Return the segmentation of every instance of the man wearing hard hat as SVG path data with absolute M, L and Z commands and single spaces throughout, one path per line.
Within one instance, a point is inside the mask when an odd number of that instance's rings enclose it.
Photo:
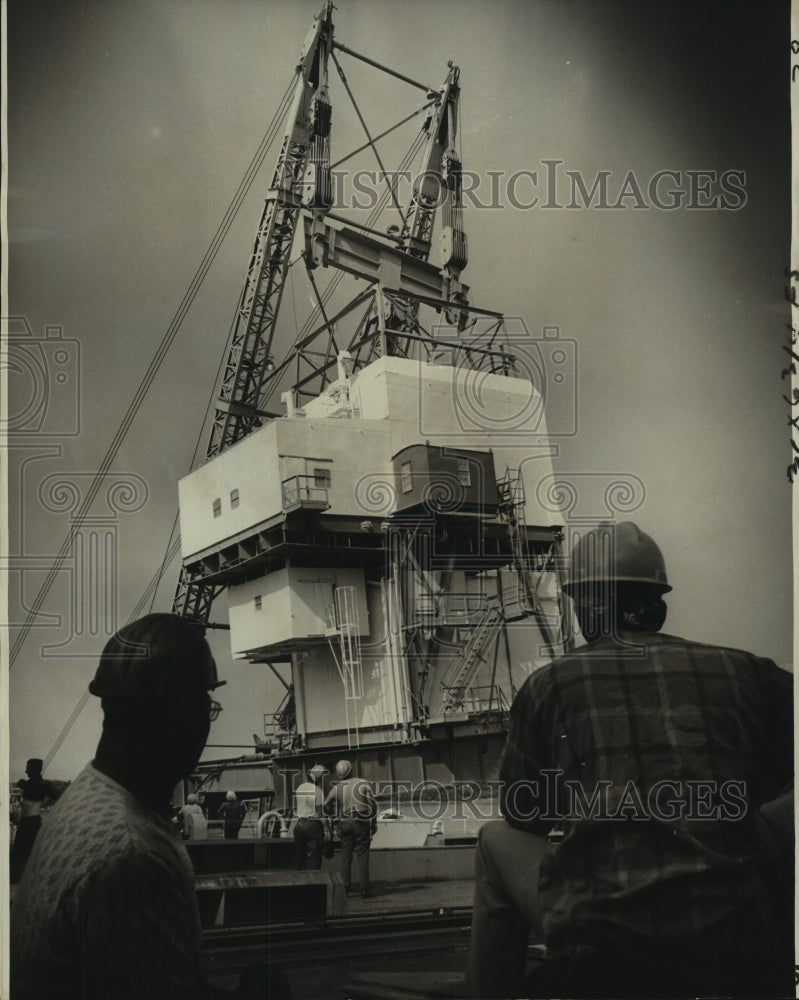
M 221 685 L 210 650 L 199 629 L 174 614 L 151 614 L 123 628 L 107 642 L 89 690 L 101 700 L 104 719 L 96 754 L 56 803 L 41 831 L 13 901 L 11 924 L 11 995 L 17 1000 L 50 1000 L 55 997 L 106 1000 L 140 997 L 186 1000 L 230 995 L 214 990 L 203 977 L 201 929 L 191 864 L 184 844 L 174 836 L 169 818 L 172 790 L 195 768 L 220 707 L 211 694 Z M 240 987 L 237 997 L 255 996 Z
M 335 769 L 338 780 L 330 790 L 324 802 L 325 810 L 339 819 L 339 833 L 341 844 L 341 872 L 345 890 L 349 894 L 351 885 L 353 855 L 356 859 L 360 893 L 362 899 L 371 897 L 369 867 L 369 855 L 371 840 L 376 831 L 377 805 L 370 785 L 353 774 L 351 763 L 345 759 L 338 762 Z
M 326 825 L 330 822 L 323 814 L 324 793 L 321 786 L 326 770 L 321 764 L 316 764 L 307 771 L 309 780 L 298 785 L 294 793 L 294 812 L 297 817 L 293 832 L 295 847 L 294 870 L 320 870 L 322 866 L 323 853 Z
M 792 996 L 791 911 L 793 830 L 792 765 L 792 676 L 769 660 L 741 651 L 699 644 L 661 633 L 670 587 L 662 554 L 654 540 L 630 522 L 599 525 L 576 540 L 566 587 L 587 644 L 532 673 L 521 689 L 511 709 L 511 725 L 501 765 L 503 822 L 485 824 L 478 841 L 468 987 L 474 997 L 565 996 L 575 997 Z M 526 970 L 525 962 L 531 931 L 547 946 L 547 959 L 538 970 Z M 545 837 L 556 822 L 564 829 L 564 839 L 553 848 Z

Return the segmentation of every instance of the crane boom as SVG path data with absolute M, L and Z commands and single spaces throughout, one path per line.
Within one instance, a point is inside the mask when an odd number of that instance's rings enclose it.
M 330 106 L 327 97 L 327 64 L 333 38 L 332 1 L 328 0 L 308 33 L 297 65 L 295 91 L 281 147 L 257 233 L 219 386 L 214 417 L 206 452 L 206 460 L 214 457 L 258 427 L 260 395 L 270 362 L 273 339 L 298 217 L 310 179 L 314 192 L 310 202 L 319 205 L 330 201 L 332 186 L 329 174 L 324 175 L 324 151 L 329 138 Z M 222 588 L 192 582 L 182 568 L 173 601 L 173 612 L 206 627 L 214 599 Z
M 306 215 L 306 228 L 327 236 L 326 218 L 333 195 L 329 145 L 331 110 L 328 94 L 328 61 L 335 47 L 352 52 L 333 41 L 332 2 L 328 0 L 309 31 L 297 65 L 295 90 L 278 158 L 259 225 L 218 388 L 215 411 L 205 456 L 207 462 L 259 427 L 264 413 L 261 406 L 273 379 L 280 376 L 285 366 L 276 367 L 272 359 L 273 343 L 295 235 L 301 212 Z M 435 102 L 424 128 L 427 137 L 421 167 L 394 254 L 425 272 L 423 292 L 445 312 L 448 323 L 464 327 L 469 290 L 459 280 L 467 259 L 462 220 L 460 163 L 456 149 L 459 93 L 459 69 L 451 64 L 441 91 L 427 94 Z M 373 310 L 364 336 L 349 345 L 360 366 L 382 352 L 405 357 L 419 336 L 419 288 L 408 290 L 399 287 Z M 173 611 L 207 627 L 212 604 L 220 588 L 199 579 L 190 579 L 182 568 L 173 603 Z M 359 252 L 365 249 L 377 260 L 390 252 L 362 233 L 350 232 Z M 442 207 L 441 264 L 429 264 L 437 208 Z M 327 316 L 319 336 L 334 336 Z M 325 255 L 324 263 L 338 263 L 341 253 Z M 327 378 L 324 365 L 316 371 L 323 387 Z M 345 88 L 354 101 L 341 67 L 335 62 Z M 315 376 L 299 380 L 298 385 L 312 382 Z M 375 324 L 380 326 L 381 337 L 374 337 Z M 308 354 L 308 343 L 303 339 L 302 350 Z M 306 252 L 306 265 L 315 266 Z M 422 86 L 397 73 L 404 81 Z M 376 145 L 366 130 L 370 146 Z
M 302 206 L 302 187 L 305 182 L 313 147 L 323 145 L 329 135 L 330 117 L 327 96 L 327 63 L 332 41 L 332 3 L 328 2 L 315 21 L 306 40 L 297 69 L 296 89 L 287 127 L 259 226 L 220 385 L 206 456 L 209 460 L 246 435 L 257 425 L 260 394 L 271 357 L 272 344 L 299 212 Z M 329 200 L 332 186 L 328 175 L 325 182 L 317 173 L 315 186 L 321 200 Z M 320 164 L 312 165 L 318 172 Z

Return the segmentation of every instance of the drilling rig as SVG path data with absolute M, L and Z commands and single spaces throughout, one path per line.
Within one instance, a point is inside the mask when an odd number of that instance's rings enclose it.
M 561 527 L 536 499 L 539 484 L 553 473 L 542 392 L 524 362 L 536 348 L 523 323 L 474 305 L 462 275 L 468 260 L 459 136 L 460 72 L 449 62 L 443 85 L 434 89 L 351 49 L 334 39 L 331 2 L 315 20 L 300 54 L 290 108 L 222 369 L 205 462 L 179 482 L 182 565 L 174 611 L 207 628 L 214 599 L 227 590 L 231 656 L 274 671 L 285 686 L 283 703 L 265 712 L 263 744 L 277 768 L 297 771 L 307 762 L 355 755 L 360 775 L 373 780 L 489 780 L 495 773 L 512 696 L 532 669 L 571 645 L 569 621 L 561 594 Z M 380 135 L 372 136 L 338 56 L 342 54 L 425 96 L 416 113 L 424 118 L 413 149 L 417 164 L 405 206 L 381 156 Z M 336 79 L 351 102 L 387 187 L 368 218 L 343 215 L 330 156 L 334 125 L 329 85 Z M 316 307 L 310 324 L 292 328 L 281 305 L 293 265 L 300 264 Z M 387 227 L 380 214 L 384 206 L 398 220 Z

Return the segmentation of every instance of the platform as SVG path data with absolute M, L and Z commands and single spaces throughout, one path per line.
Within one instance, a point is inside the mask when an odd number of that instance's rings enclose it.
M 213 983 L 222 987 L 234 989 L 240 969 L 249 961 L 267 960 L 279 965 L 291 984 L 293 1000 L 344 1000 L 355 997 L 391 1000 L 395 997 L 462 997 L 462 981 L 467 951 L 473 887 L 472 879 L 435 882 L 373 883 L 371 897 L 349 896 L 345 915 L 313 923 L 205 930 L 204 939 Z M 402 993 L 404 981 L 412 992 Z
M 349 897 L 346 916 L 314 924 L 205 931 L 204 938 L 213 983 L 233 990 L 240 971 L 248 961 L 268 961 L 279 965 L 290 983 L 293 1000 L 453 1000 L 464 997 L 464 975 L 468 954 L 473 883 L 471 879 L 441 882 L 376 883 L 372 898 Z M 528 954 L 530 969 L 542 959 L 542 947 L 533 943 Z
M 216 874 L 197 876 L 195 884 L 202 927 L 246 926 L 267 921 L 275 923 L 299 921 L 320 921 L 333 916 L 343 916 L 347 911 L 347 899 L 339 873 L 311 871 L 300 872 L 279 870 L 270 871 Z

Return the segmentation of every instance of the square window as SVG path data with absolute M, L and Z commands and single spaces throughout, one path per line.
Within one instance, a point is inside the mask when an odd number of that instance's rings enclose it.
M 330 486 L 332 476 L 330 468 L 315 467 L 313 471 L 314 483 L 315 487 L 325 488 Z
M 213 502 L 213 516 L 217 517 L 221 516 L 222 509 L 221 498 L 216 498 Z
M 412 483 L 411 462 L 403 462 L 400 467 L 401 475 L 401 488 L 403 493 L 411 492 L 412 488 Z

